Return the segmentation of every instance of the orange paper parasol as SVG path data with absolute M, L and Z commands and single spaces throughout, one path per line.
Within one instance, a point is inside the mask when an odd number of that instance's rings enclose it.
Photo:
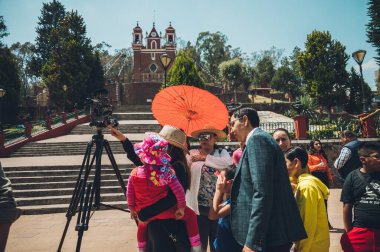
M 154 116 L 161 125 L 171 125 L 184 130 L 188 137 L 194 131 L 208 127 L 223 130 L 228 122 L 228 112 L 226 106 L 216 96 L 205 90 L 192 86 L 180 85 L 178 86 L 171 86 L 160 91 L 155 97 L 152 103 L 152 111 Z

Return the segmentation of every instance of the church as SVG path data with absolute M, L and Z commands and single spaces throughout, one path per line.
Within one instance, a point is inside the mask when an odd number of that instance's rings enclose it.
M 132 38 L 133 36 L 132 45 L 134 59 L 132 81 L 129 83 L 122 84 L 123 93 L 121 97 L 121 103 L 131 105 L 143 105 L 151 103 L 155 95 L 159 90 L 164 80 L 164 69 L 160 57 L 165 54 L 172 59 L 169 68 L 175 60 L 176 52 L 176 34 L 175 30 L 170 23 L 166 29 L 164 35 L 156 30 L 155 23 L 149 33 L 145 31 L 145 39 L 143 30 L 138 23 L 133 29 Z

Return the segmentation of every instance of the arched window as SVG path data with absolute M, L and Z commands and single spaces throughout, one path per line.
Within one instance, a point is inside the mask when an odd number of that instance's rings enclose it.
M 157 43 L 154 39 L 151 43 L 151 49 L 157 49 Z
M 140 39 L 139 34 L 135 34 L 135 38 L 134 43 L 139 43 L 140 41 Z

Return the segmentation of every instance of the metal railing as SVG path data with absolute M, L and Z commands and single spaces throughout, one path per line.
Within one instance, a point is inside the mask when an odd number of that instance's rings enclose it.
M 28 136 L 24 135 L 26 134 L 25 124 L 20 124 L 13 127 L 8 128 L 4 130 L 5 136 L 5 140 L 4 144 L 7 145 L 24 139 Z M 32 123 L 31 133 L 32 137 L 34 135 L 45 131 L 48 130 L 46 126 L 46 121 L 36 121 Z M 62 124 L 62 116 L 58 115 L 51 119 L 51 126 L 53 127 Z M 67 116 L 67 120 L 74 119 L 75 117 L 75 112 L 65 115 Z M 78 115 L 82 115 L 85 113 L 84 110 L 78 110 Z
M 5 134 L 5 144 L 8 144 L 19 140 L 25 138 L 25 130 L 24 125 L 19 125 L 17 126 L 12 128 L 6 129 L 4 130 Z
M 289 131 L 289 133 L 293 133 L 294 131 L 294 122 L 267 122 L 265 123 L 260 123 L 260 128 L 267 132 L 271 134 L 277 129 L 279 128 L 283 128 Z

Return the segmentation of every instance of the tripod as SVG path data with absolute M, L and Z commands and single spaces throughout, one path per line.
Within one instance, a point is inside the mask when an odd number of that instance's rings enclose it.
M 108 141 L 104 139 L 104 135 L 102 133 L 102 128 L 97 128 L 97 134 L 93 135 L 92 140 L 88 142 L 84 158 L 80 170 L 69 207 L 66 214 L 67 221 L 57 251 L 60 252 L 72 217 L 78 212 L 77 222 L 75 229 L 78 233 L 78 237 L 76 251 L 80 251 L 81 244 L 84 231 L 88 231 L 88 225 L 90 218 L 96 209 L 99 209 L 100 206 L 104 206 L 115 209 L 128 212 L 130 211 L 101 203 L 100 200 L 101 167 L 101 159 L 103 151 L 103 147 L 106 150 L 107 154 L 122 190 L 125 196 L 126 195 L 124 182 L 113 155 Z M 94 178 L 92 182 L 87 182 L 95 160 L 95 165 Z M 93 155 L 91 158 L 91 150 L 95 144 L 95 150 Z M 77 211 L 78 205 L 79 203 L 79 208 Z

